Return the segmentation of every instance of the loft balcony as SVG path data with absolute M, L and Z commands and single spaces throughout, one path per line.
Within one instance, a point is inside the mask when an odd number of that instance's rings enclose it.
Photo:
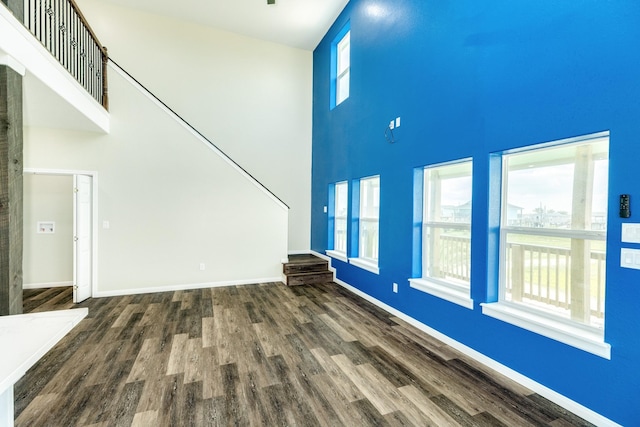
M 106 50 L 98 42 L 72 0 L 29 0 L 25 2 L 23 17 L 16 17 L 4 4 L 0 2 L 0 64 L 7 65 L 23 76 L 24 108 L 24 126 L 60 128 L 109 133 L 108 99 L 106 89 Z

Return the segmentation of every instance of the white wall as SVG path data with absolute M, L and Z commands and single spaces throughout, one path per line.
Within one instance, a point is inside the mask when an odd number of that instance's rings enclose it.
M 153 15 L 98 0 L 79 0 L 79 5 L 103 44 L 108 48 L 110 56 L 147 87 L 289 205 L 289 251 L 303 251 L 310 249 L 310 199 L 312 112 L 312 52 L 262 41 L 170 18 Z
M 73 279 L 73 176 L 59 176 L 24 174 L 24 222 L 23 283 L 25 287 L 71 286 Z M 53 234 L 38 233 L 37 224 L 41 221 L 55 221 L 55 229 Z
M 281 260 L 287 252 L 287 210 L 187 131 L 117 73 L 110 70 L 111 133 L 106 135 L 87 132 L 42 128 L 25 128 L 25 168 L 96 171 L 98 178 L 98 296 L 102 295 L 238 283 L 250 283 L 279 279 L 281 272 Z M 110 228 L 103 228 L 104 221 L 109 221 Z M 200 263 L 205 263 L 205 271 L 199 270 Z

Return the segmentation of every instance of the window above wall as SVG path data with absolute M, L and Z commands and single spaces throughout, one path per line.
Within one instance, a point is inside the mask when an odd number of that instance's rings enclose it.
M 347 99 L 350 94 L 350 69 L 351 61 L 350 24 L 347 24 L 338 34 L 332 45 L 331 54 L 331 97 L 330 108 L 332 109 Z
M 483 304 L 483 313 L 608 358 L 610 348 L 604 341 L 604 313 L 606 244 L 608 184 L 608 132 L 528 148 L 502 154 L 502 191 L 499 248 L 499 302 Z

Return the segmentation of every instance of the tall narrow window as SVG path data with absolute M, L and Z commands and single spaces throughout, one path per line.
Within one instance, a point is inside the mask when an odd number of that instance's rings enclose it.
M 335 184 L 335 193 L 334 242 L 334 250 L 346 256 L 347 246 L 347 218 L 348 196 L 348 186 L 347 182 L 343 182 Z
M 486 313 L 559 340 L 606 356 L 607 349 L 604 345 L 604 310 L 609 138 L 608 132 L 506 154 L 502 158 L 502 194 L 500 236 L 500 269 L 499 300 L 498 304 L 486 304 Z
M 348 183 L 345 181 L 330 185 L 329 206 L 330 211 L 328 216 L 329 222 L 329 241 L 327 253 L 328 255 L 346 262 L 347 260 L 347 243 Z
M 412 287 L 473 309 L 473 302 L 470 298 L 471 260 L 471 218 L 472 196 L 472 162 L 467 160 L 426 167 L 423 173 L 423 182 L 419 182 L 423 187 L 422 197 L 423 205 L 422 212 L 421 277 L 409 280 Z
M 380 193 L 380 180 L 379 176 L 361 179 L 359 183 L 359 203 L 358 234 L 358 249 L 357 258 L 352 258 L 348 260 L 353 264 L 378 274 L 379 223 Z
M 337 45 L 337 61 L 336 84 L 336 105 L 338 105 L 349 97 L 350 87 L 350 31 L 348 31 Z
M 350 23 L 347 23 L 339 32 L 336 36 L 331 45 L 331 63 L 330 76 L 331 82 L 330 105 L 331 110 L 348 98 L 350 94 L 350 69 L 351 61 L 350 28 Z

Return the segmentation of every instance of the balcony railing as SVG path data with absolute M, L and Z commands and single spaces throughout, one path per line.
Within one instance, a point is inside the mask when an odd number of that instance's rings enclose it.
M 571 303 L 571 249 L 538 245 L 509 243 L 507 247 L 506 260 L 507 293 L 513 301 L 528 301 L 568 311 Z M 456 278 L 465 281 L 470 282 L 468 256 L 456 256 L 456 254 L 467 255 L 470 250 L 470 239 L 458 236 L 440 235 L 440 277 Z M 604 316 L 605 260 L 605 252 L 591 250 L 589 253 L 590 315 L 601 320 Z
M 24 24 L 34 35 L 56 58 L 69 72 L 104 108 L 108 110 L 108 104 L 106 70 L 108 56 L 106 48 L 102 46 L 76 4 L 73 0 L 25 0 L 25 9 Z

